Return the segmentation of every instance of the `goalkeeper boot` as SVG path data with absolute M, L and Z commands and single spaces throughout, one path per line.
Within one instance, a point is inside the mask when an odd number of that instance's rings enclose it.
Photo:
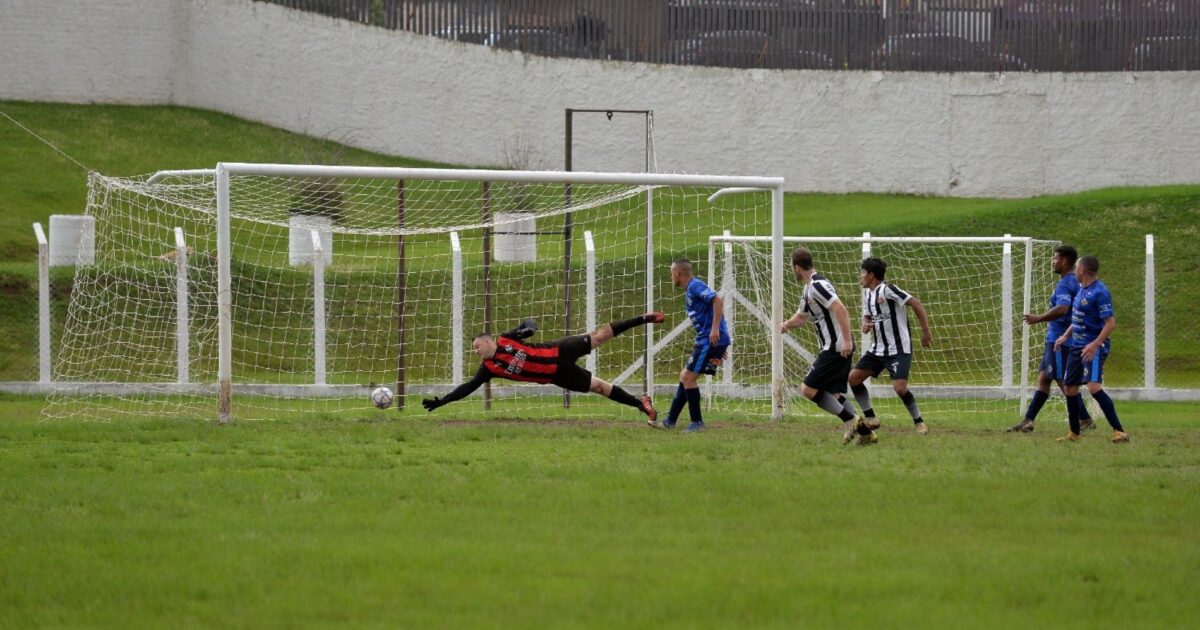
M 1056 439 L 1057 442 L 1078 442 L 1082 440 L 1081 435 L 1073 432 L 1070 432 L 1065 436 Z
M 664 313 L 660 312 L 652 312 L 644 315 L 645 320 L 647 324 L 659 324 L 665 322 L 665 317 Z
M 1130 436 L 1126 432 L 1117 430 L 1119 431 L 1114 431 L 1111 441 L 1113 443 L 1130 443 Z
M 859 428 L 862 424 L 863 420 L 861 416 L 856 416 L 854 420 L 845 421 L 843 425 L 844 431 L 842 440 L 844 445 L 850 443 L 855 437 L 858 432 Z
M 692 421 L 689 425 L 685 430 L 687 432 L 694 433 L 703 430 L 705 426 L 703 421 Z
M 650 396 L 644 394 L 639 398 L 640 410 L 648 417 L 647 424 L 651 427 L 658 428 L 657 416 L 657 412 L 652 403 Z
M 877 435 L 874 431 L 869 432 L 858 436 L 858 445 L 867 445 L 876 444 L 879 439 Z
M 1026 418 L 1017 424 L 1009 428 L 1006 432 L 1029 433 L 1034 431 L 1034 421 Z
M 915 423 L 915 429 L 917 433 L 921 435 L 925 435 L 928 433 L 928 429 L 924 421 Z
M 1080 420 L 1080 426 L 1081 432 L 1086 431 L 1095 430 L 1097 426 L 1095 422 L 1090 418 L 1084 418 Z

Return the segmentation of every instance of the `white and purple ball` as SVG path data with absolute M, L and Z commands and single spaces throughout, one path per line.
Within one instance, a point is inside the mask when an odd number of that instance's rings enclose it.
M 393 393 L 388 387 L 382 386 L 378 386 L 371 393 L 371 401 L 378 409 L 387 409 L 392 405 L 394 398 Z

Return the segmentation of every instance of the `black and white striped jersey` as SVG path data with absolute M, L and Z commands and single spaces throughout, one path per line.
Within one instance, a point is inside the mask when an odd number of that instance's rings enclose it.
M 899 354 L 908 354 L 912 352 L 912 345 L 908 324 L 906 303 L 910 300 L 911 296 L 890 283 L 881 283 L 873 289 L 863 289 L 863 309 L 864 317 L 872 322 L 872 341 L 864 350 L 877 356 L 891 356 Z
M 819 346 L 822 351 L 832 350 L 837 351 L 841 337 L 831 309 L 832 304 L 839 300 L 834 285 L 820 273 L 815 273 L 805 286 L 802 295 L 801 305 L 797 312 L 798 315 L 809 315 L 816 328 Z

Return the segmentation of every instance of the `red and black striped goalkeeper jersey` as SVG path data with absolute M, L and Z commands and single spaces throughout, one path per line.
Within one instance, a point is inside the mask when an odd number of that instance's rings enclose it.
M 559 347 L 554 344 L 525 344 L 517 340 L 502 336 L 497 339 L 497 350 L 493 358 L 483 361 L 483 368 L 492 376 L 518 381 L 545 384 L 551 383 L 558 369 L 559 357 Z

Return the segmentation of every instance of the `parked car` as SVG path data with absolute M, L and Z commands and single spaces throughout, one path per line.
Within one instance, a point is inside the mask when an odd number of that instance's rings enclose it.
M 452 27 L 437 31 L 433 35 L 439 38 L 466 43 L 477 44 L 486 44 L 495 33 L 484 31 L 477 31 L 469 30 L 457 27 Z
M 1133 71 L 1167 71 L 1200 70 L 1200 35 L 1178 35 L 1150 37 L 1143 39 L 1134 46 L 1131 65 Z
M 766 33 L 744 30 L 729 30 L 703 33 L 685 41 L 674 43 L 669 61 L 679 64 L 731 67 L 740 68 L 807 69 L 832 69 L 833 63 L 832 58 L 824 52 L 788 49 Z
M 973 71 L 981 72 L 1026 71 L 1028 66 L 1016 56 L 1005 53 L 994 53 L 985 45 L 970 41 L 957 35 L 942 33 L 908 33 L 888 37 L 872 56 L 872 67 L 876 69 L 905 71 L 912 70 Z
M 557 29 L 533 27 L 529 28 L 511 28 L 499 33 L 492 34 L 487 41 L 487 45 L 497 48 L 522 51 L 528 53 L 549 56 L 573 56 L 577 51 L 576 43 Z

